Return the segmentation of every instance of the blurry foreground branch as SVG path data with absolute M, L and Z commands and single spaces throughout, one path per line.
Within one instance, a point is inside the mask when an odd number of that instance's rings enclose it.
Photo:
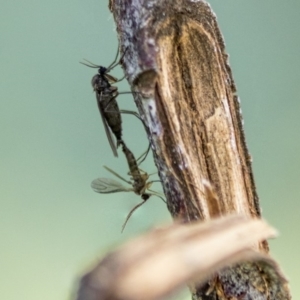
M 251 259 L 264 276 L 271 276 L 274 282 L 282 284 L 287 282 L 279 272 L 274 262 L 269 258 L 250 249 L 251 243 L 274 236 L 275 231 L 261 220 L 251 220 L 235 216 L 231 216 L 207 222 L 198 222 L 188 225 L 181 225 L 177 224 L 167 227 L 154 230 L 126 244 L 108 255 L 90 272 L 81 279 L 81 286 L 78 296 L 78 300 L 123 300 L 127 299 L 134 300 L 149 300 L 160 299 L 172 293 L 185 284 L 194 281 L 201 283 L 205 281 L 217 271 L 221 270 L 224 266 Z

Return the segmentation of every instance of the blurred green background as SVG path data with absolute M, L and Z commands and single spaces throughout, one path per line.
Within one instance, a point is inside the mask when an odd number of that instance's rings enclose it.
M 106 0 L 68 1 L 17 1 L 2 1 L 0 16 L 1 41 L 0 46 L 0 78 L 1 190 L 0 231 L 1 235 L 0 278 L 0 298 L 7 300 L 24 299 L 37 300 L 68 299 L 73 291 L 77 277 L 112 247 L 152 226 L 170 222 L 170 218 L 164 204 L 154 196 L 133 215 L 122 235 L 120 230 L 127 213 L 141 199 L 133 194 L 125 193 L 104 196 L 93 192 L 89 184 L 95 177 L 112 177 L 102 167 L 103 163 L 125 176 L 127 169 L 124 159 L 115 159 L 112 154 L 100 119 L 90 81 L 96 71 L 78 63 L 85 58 L 97 64 L 109 65 L 117 51 L 117 40 L 112 17 L 108 9 Z M 299 51 L 300 47 L 299 20 L 300 2 L 295 0 L 285 1 L 272 0 L 260 1 L 216 1 L 209 1 L 217 15 L 221 29 L 224 34 L 231 65 L 242 105 L 247 142 L 254 160 L 253 164 L 256 182 L 264 217 L 281 232 L 280 237 L 271 242 L 271 252 L 279 262 L 290 281 L 294 299 L 300 298 L 298 260 L 299 244 L 300 177 L 299 140 L 300 114 L 300 68 Z M 124 138 L 137 156 L 147 148 L 147 141 L 141 123 L 133 117 L 124 116 Z M 126 109 L 135 109 L 131 96 L 119 96 L 120 107 Z M 148 172 L 154 172 L 155 168 L 150 155 L 142 168 Z M 119 87 L 119 91 L 129 91 L 128 85 L 123 81 Z M 123 73 L 119 67 L 112 73 L 118 77 Z

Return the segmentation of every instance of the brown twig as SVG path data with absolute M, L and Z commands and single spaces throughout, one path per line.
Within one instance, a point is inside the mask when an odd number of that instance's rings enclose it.
M 133 91 L 141 117 L 146 124 L 156 163 L 167 200 L 168 209 L 174 218 L 187 222 L 198 220 L 208 220 L 218 216 L 235 213 L 254 218 L 260 218 L 261 214 L 254 183 L 250 157 L 245 142 L 239 103 L 222 37 L 215 16 L 210 7 L 204 0 L 193 1 L 189 0 L 110 0 L 110 7 L 116 22 L 122 51 L 126 50 L 123 62 L 124 71 Z M 290 297 L 286 286 L 272 283 L 271 276 L 265 275 L 255 263 L 246 263 L 233 268 L 228 268 L 204 285 L 195 284 L 191 288 L 194 299 L 285 299 Z M 268 253 L 267 242 L 259 242 L 252 246 L 263 253 Z M 207 182 L 213 185 L 217 197 L 211 197 L 206 187 Z

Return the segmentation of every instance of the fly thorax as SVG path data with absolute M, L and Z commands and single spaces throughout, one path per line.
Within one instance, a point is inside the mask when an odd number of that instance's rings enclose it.
M 95 89 L 96 86 L 98 86 L 100 76 L 101 75 L 97 74 L 93 76 L 91 82 L 92 87 Z
M 105 91 L 107 89 L 108 91 L 111 86 L 109 82 L 105 78 L 98 74 L 97 74 L 92 78 L 91 82 L 92 86 L 95 91 Z
M 135 193 L 140 195 L 141 194 L 144 192 L 146 185 L 144 180 L 141 179 L 143 178 L 139 178 L 139 179 L 134 180 L 133 186 Z

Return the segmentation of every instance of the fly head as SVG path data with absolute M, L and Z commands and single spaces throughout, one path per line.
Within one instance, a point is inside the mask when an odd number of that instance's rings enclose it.
M 141 196 L 141 198 L 145 201 L 149 199 L 151 195 L 147 193 L 143 193 Z
M 107 68 L 102 66 L 100 66 L 100 68 L 98 70 L 99 75 L 103 77 L 106 73 L 107 72 Z

